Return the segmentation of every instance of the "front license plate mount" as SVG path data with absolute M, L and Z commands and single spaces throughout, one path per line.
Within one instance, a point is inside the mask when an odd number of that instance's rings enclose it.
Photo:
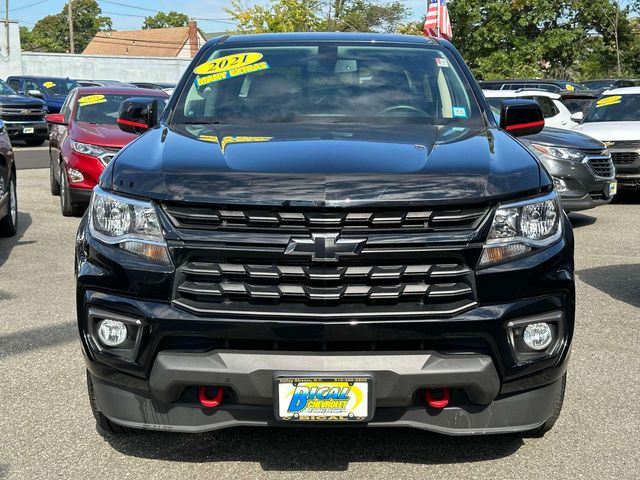
M 611 197 L 616 195 L 617 193 L 617 180 L 612 180 L 609 184 L 608 196 Z
M 312 374 L 285 373 L 274 376 L 274 412 L 277 420 L 288 422 L 318 422 L 339 423 L 368 422 L 373 418 L 374 410 L 373 377 L 369 374 L 358 374 L 354 373 L 340 374 Z
M 23 130 L 23 134 L 33 134 L 34 132 L 34 128 L 32 127 L 24 127 Z

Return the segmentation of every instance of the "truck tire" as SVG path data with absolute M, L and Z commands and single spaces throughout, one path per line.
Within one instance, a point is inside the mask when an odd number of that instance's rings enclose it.
M 100 411 L 96 400 L 91 377 L 90 373 L 86 371 L 88 395 L 91 409 L 94 417 L 96 421 L 96 425 L 100 433 L 117 434 L 127 434 L 132 432 L 132 430 L 126 427 L 121 426 L 112 422 Z
M 542 438 L 546 433 L 552 429 L 559 417 L 562 409 L 565 393 L 567 376 L 566 372 L 561 380 L 561 388 L 559 389 L 555 400 L 553 412 L 550 418 L 546 422 L 536 429 L 527 432 L 526 437 L 533 438 Z
M 16 183 L 15 176 L 11 176 L 9 184 L 9 209 L 4 218 L 0 219 L 0 237 L 12 237 L 17 233 L 18 221 L 18 213 Z
M 60 186 L 57 179 L 55 177 L 54 167 L 53 164 L 53 160 L 50 160 L 50 176 L 49 174 L 50 180 L 50 188 L 52 196 L 56 196 L 60 195 Z

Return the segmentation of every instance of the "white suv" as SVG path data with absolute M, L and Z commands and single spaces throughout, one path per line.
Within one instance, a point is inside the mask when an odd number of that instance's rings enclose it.
M 534 100 L 539 104 L 542 109 L 546 126 L 565 129 L 572 129 L 579 124 L 571 119 L 571 113 L 561 101 L 561 95 L 537 89 L 523 89 L 519 90 L 482 90 L 486 98 L 520 98 Z

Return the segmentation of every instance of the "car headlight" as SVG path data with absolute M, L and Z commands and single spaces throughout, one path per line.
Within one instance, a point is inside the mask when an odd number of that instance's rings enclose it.
M 98 187 L 94 188 L 89 211 L 89 227 L 92 236 L 100 241 L 117 247 L 130 253 L 167 265 L 171 264 L 167 249 L 166 243 L 161 230 L 155 207 L 151 203 L 132 199 L 108 193 Z
M 579 162 L 585 158 L 585 153 L 577 149 L 556 147 L 542 144 L 530 143 L 531 151 L 542 160 L 546 158 L 556 160 L 563 160 Z
M 546 247 L 559 239 L 562 233 L 562 211 L 556 191 L 542 197 L 515 203 L 500 205 L 494 215 L 492 225 L 479 262 L 479 267 L 485 267 L 497 264 L 529 254 L 538 249 Z
M 97 158 L 104 154 L 105 152 L 103 148 L 99 146 L 77 142 L 72 140 L 71 142 L 72 149 L 79 153 L 95 157 Z

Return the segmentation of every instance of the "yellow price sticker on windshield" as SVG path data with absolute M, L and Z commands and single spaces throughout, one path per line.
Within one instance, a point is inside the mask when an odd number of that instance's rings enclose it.
M 596 104 L 597 108 L 614 105 L 619 104 L 621 103 L 622 97 L 623 96 L 618 95 L 616 96 L 605 97 L 599 100 L 598 100 Z
M 51 81 L 46 81 L 48 82 L 44 82 L 43 85 L 44 87 L 49 89 L 55 87 L 56 85 L 55 83 Z
M 208 75 L 240 68 L 259 62 L 263 58 L 263 54 L 256 52 L 251 52 L 247 53 L 243 53 L 226 56 L 215 59 L 202 64 L 194 69 L 194 73 L 198 75 Z
M 565 89 L 571 91 L 575 91 L 575 87 L 574 86 L 570 84 L 566 84 L 565 87 Z
M 104 95 L 100 94 L 95 94 L 97 95 L 91 95 L 83 97 L 82 97 L 78 100 L 79 106 L 85 106 L 108 102 Z

